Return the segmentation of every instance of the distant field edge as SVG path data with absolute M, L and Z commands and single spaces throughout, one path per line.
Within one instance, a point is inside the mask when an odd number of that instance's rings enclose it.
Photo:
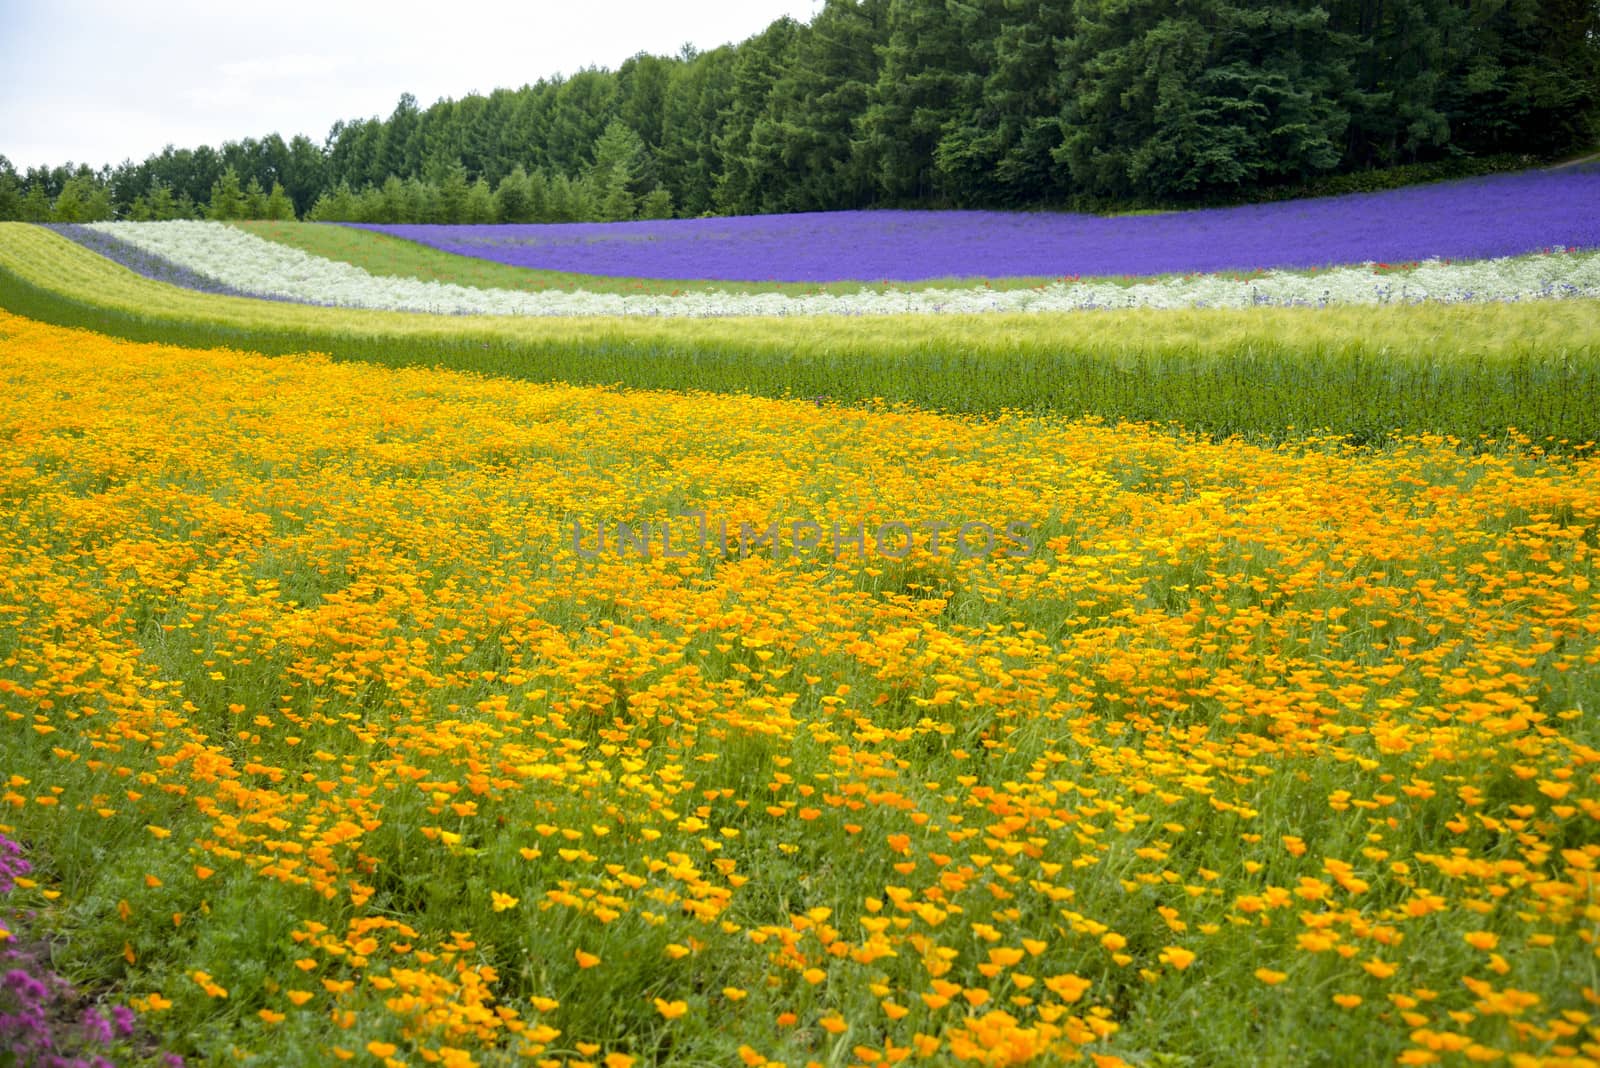
M 978 416 L 1013 410 L 1177 425 L 1202 434 L 1287 440 L 1315 431 L 1341 435 L 1358 444 L 1384 440 L 1396 432 L 1501 440 L 1512 429 L 1553 451 L 1580 449 L 1600 436 L 1600 302 L 1577 300 L 1526 304 L 1360 308 L 1084 312 L 1057 314 L 790 320 L 513 319 L 354 311 L 194 293 L 147 280 L 42 228 L 0 223 L 0 305 L 19 315 L 130 340 L 281 355 L 309 352 L 391 366 L 430 366 L 532 381 L 802 398 L 840 404 L 883 402 Z

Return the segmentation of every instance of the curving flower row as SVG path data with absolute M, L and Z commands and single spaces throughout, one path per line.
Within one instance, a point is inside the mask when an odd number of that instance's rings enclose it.
M 275 299 L 358 308 L 432 313 L 532 316 L 784 316 L 1056 312 L 1116 308 L 1248 307 L 1252 306 L 1512 301 L 1600 296 L 1600 252 L 1569 252 L 1463 263 L 1425 262 L 1397 271 L 1378 265 L 1337 268 L 1313 274 L 1274 271 L 1247 277 L 1204 275 L 1120 283 L 1063 281 L 1026 289 L 994 290 L 982 287 L 789 296 L 781 293 L 698 292 L 674 296 L 636 296 L 575 291 L 528 293 L 374 275 L 358 267 L 278 244 L 221 223 L 174 221 L 170 222 L 90 224 L 90 229 L 175 265 L 174 276 L 201 275 L 217 287 Z
M 1433 183 L 1377 192 L 1128 216 L 1102 216 L 1067 212 L 870 210 L 600 223 L 470 225 L 410 224 L 353 224 L 446 251 L 511 265 L 616 277 L 812 282 L 1079 276 L 1122 277 L 1248 270 L 1318 268 L 1369 261 L 1480 260 L 1523 254 L 1552 245 L 1600 248 L 1600 168 L 1579 166 Z

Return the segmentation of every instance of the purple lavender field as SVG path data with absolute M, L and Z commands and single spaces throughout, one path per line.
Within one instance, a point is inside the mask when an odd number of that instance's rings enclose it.
M 900 281 L 972 277 L 1145 275 L 1281 268 L 1308 268 L 1351 263 L 1490 258 L 1559 247 L 1600 247 L 1600 167 L 1494 176 L 1376 193 L 1164 214 L 1109 218 L 1078 214 L 912 211 L 864 211 L 641 222 L 472 226 L 354 224 L 446 251 L 523 267 L 612 276 L 757 282 Z

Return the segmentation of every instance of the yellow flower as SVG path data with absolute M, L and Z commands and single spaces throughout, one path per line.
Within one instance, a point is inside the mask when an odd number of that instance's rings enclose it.
M 1187 969 L 1197 956 L 1193 952 L 1181 947 L 1167 947 L 1160 955 L 1160 959 L 1180 971 Z
M 1045 986 L 1058 996 L 1061 1000 L 1069 1004 L 1074 1003 L 1081 999 L 1092 985 L 1092 981 L 1073 974 L 1063 974 L 1044 979 Z

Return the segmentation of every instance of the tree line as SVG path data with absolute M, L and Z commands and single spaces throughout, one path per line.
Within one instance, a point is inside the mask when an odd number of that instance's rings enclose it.
M 639 54 L 620 65 L 421 107 L 405 93 L 389 116 L 337 122 L 322 143 L 277 134 L 193 149 L 167 148 L 139 163 L 16 170 L 0 156 L 0 218 L 48 220 L 275 217 L 390 222 L 560 221 L 918 206 L 1008 208 L 1200 203 L 1249 198 L 1338 176 L 1376 175 L 1402 165 L 1470 168 L 1475 161 L 1512 157 L 1539 160 L 1593 144 L 1600 133 L 1600 0 L 829 0 L 809 24 L 783 18 L 740 44 L 668 57 Z

